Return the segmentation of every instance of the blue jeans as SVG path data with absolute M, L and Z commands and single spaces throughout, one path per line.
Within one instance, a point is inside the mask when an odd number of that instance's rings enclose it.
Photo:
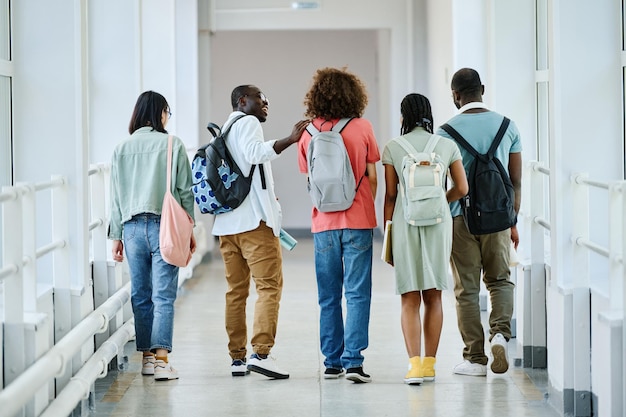
M 341 229 L 314 233 L 315 263 L 320 311 L 320 345 L 322 353 L 325 357 L 324 364 L 327 368 L 349 368 L 362 366 L 363 360 L 362 351 L 368 347 L 368 332 L 370 313 L 372 281 L 371 277 L 372 265 L 372 247 L 373 233 L 372 229 Z M 345 287 L 346 317 L 344 326 L 342 303 L 342 295 Z
M 135 216 L 123 225 L 123 239 L 130 272 L 131 284 L 131 302 L 135 320 L 136 342 L 137 351 L 154 351 L 159 348 L 171 351 L 172 347 L 174 311 L 174 303 L 176 299 L 178 287 L 178 267 L 169 264 L 162 259 L 159 246 L 160 216 L 152 214 L 144 213 Z

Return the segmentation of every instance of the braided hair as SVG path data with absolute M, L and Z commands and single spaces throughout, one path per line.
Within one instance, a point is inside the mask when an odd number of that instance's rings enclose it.
M 429 100 L 425 96 L 415 93 L 406 95 L 401 103 L 401 112 L 402 118 L 401 135 L 409 133 L 417 126 L 424 127 L 425 130 L 432 134 L 433 132 L 433 119 L 431 107 Z

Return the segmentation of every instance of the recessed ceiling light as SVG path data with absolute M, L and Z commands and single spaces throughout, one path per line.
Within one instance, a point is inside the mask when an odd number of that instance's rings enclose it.
M 318 2 L 292 2 L 291 6 L 293 10 L 294 9 L 316 9 L 320 6 Z

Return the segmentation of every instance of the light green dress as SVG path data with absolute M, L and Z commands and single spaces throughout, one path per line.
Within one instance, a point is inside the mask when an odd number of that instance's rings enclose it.
M 397 294 L 430 289 L 436 289 L 443 290 L 448 288 L 448 273 L 452 242 L 452 219 L 449 212 L 442 223 L 429 226 L 413 226 L 404 221 L 404 214 L 402 196 L 399 189 L 392 218 L 392 246 Z M 399 144 L 392 140 L 385 145 L 381 162 L 385 165 L 393 165 L 399 178 L 402 177 L 402 160 L 406 152 Z M 458 146 L 450 139 L 440 138 L 434 150 L 440 157 L 447 169 L 454 161 L 462 159 Z M 423 150 L 430 137 L 430 133 L 420 127 L 403 136 L 418 151 Z

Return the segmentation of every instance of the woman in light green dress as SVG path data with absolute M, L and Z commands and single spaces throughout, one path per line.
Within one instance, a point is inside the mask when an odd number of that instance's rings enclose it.
M 401 325 L 409 360 L 409 370 L 404 379 L 406 384 L 420 384 L 423 380 L 432 381 L 435 376 L 434 367 L 443 321 L 441 291 L 448 288 L 448 271 L 452 242 L 452 220 L 448 209 L 440 223 L 427 226 L 414 226 L 405 221 L 402 196 L 399 190 L 399 180 L 402 176 L 402 159 L 408 153 L 394 138 L 385 145 L 382 160 L 385 170 L 385 183 L 384 222 L 392 221 L 391 236 L 393 259 L 397 293 L 401 295 Z M 433 132 L 433 119 L 429 100 L 421 94 L 409 94 L 402 100 L 401 107 L 402 122 L 401 135 L 419 152 L 423 151 Z M 441 183 L 445 185 L 447 172 L 452 177 L 445 195 L 448 202 L 458 200 L 468 192 L 468 185 L 459 149 L 454 141 L 440 137 L 434 150 L 446 168 L 442 173 Z M 419 308 L 423 300 L 424 306 L 423 326 Z M 424 354 L 422 355 L 422 332 L 424 336 Z

